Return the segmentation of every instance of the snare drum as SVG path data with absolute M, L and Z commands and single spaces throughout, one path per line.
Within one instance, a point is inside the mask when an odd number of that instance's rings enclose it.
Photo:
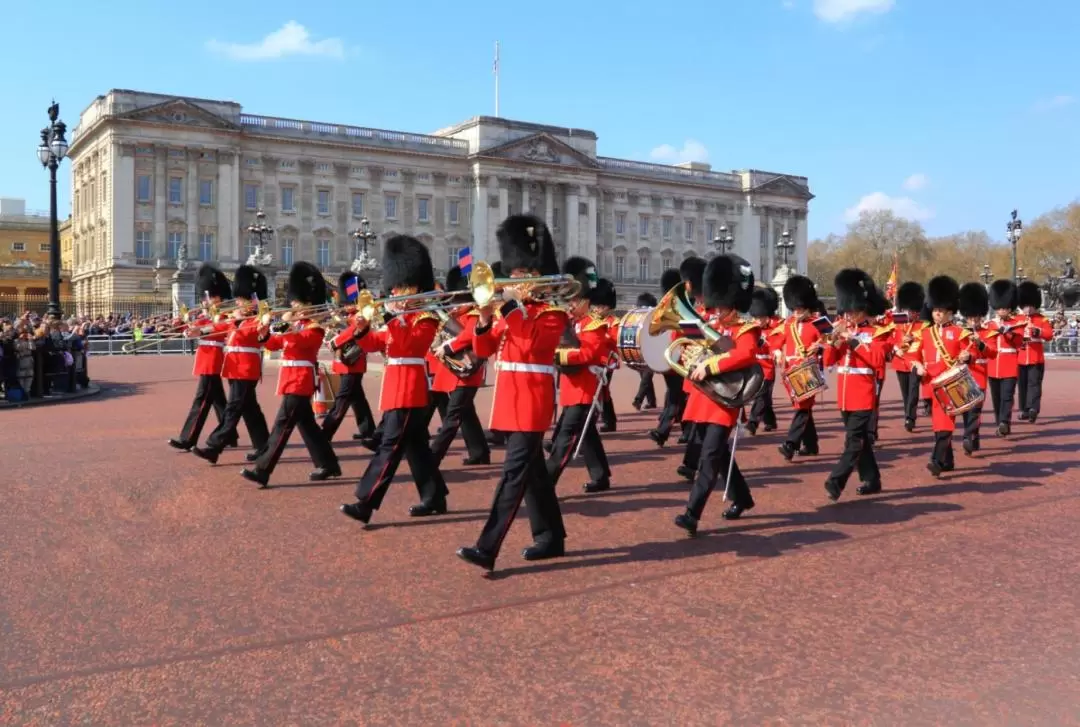
M 981 389 L 967 366 L 962 364 L 952 367 L 932 380 L 931 386 L 934 397 L 948 416 L 958 416 L 982 404 L 985 399 L 985 392 Z
M 638 371 L 651 371 L 663 374 L 672 370 L 664 355 L 671 337 L 663 333 L 653 336 L 649 334 L 649 324 L 653 312 L 651 308 L 632 309 L 622 317 L 619 326 L 618 348 L 622 360 L 631 368 Z
M 825 377 L 816 358 L 810 358 L 794 366 L 783 373 L 784 384 L 793 403 L 799 403 L 815 396 L 825 390 L 827 386 Z

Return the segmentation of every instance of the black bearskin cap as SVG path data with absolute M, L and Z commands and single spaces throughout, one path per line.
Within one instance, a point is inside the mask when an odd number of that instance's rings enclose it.
M 595 264 L 586 258 L 578 256 L 568 258 L 562 268 L 562 274 L 574 277 L 580 284 L 580 291 L 576 297 L 587 299 L 591 303 L 598 303 L 599 281 Z
M 495 278 L 500 278 L 504 277 L 504 275 L 501 261 L 496 261 L 492 263 L 491 262 L 490 267 Z
M 748 262 L 738 255 L 718 255 L 708 262 L 703 274 L 702 298 L 706 308 L 723 308 L 734 309 L 741 313 L 745 313 L 750 309 L 754 290 L 754 277 L 752 268 Z
M 1042 292 L 1040 287 L 1035 283 L 1031 281 L 1021 281 L 1017 287 L 1017 306 L 1021 308 L 1029 307 L 1042 308 Z
M 363 277 L 352 271 L 346 271 L 339 274 L 338 292 L 341 304 L 349 302 L 349 295 L 346 290 L 350 282 L 356 280 L 357 293 L 367 288 L 367 284 Z
M 446 275 L 446 291 L 451 294 L 456 290 L 469 290 L 469 280 L 461 270 L 461 266 L 455 264 Z
M 863 270 L 856 268 L 847 268 L 837 273 L 834 282 L 837 299 L 837 310 L 840 314 L 857 311 L 865 312 L 869 315 L 880 315 L 888 309 L 888 302 L 878 290 L 871 277 Z
M 923 287 L 919 282 L 909 281 L 902 284 L 897 291 L 896 306 L 899 310 L 919 312 L 925 302 L 926 294 Z
M 328 291 L 326 282 L 318 268 L 307 262 L 300 261 L 295 263 L 289 271 L 288 286 L 288 298 L 290 302 L 295 301 L 308 305 L 321 305 L 326 303 Z
M 207 295 L 212 298 L 218 298 L 223 300 L 232 299 L 230 283 L 223 273 L 210 263 L 203 263 L 197 271 L 196 286 L 196 295 L 201 300 Z
M 238 267 L 234 276 L 233 289 L 233 297 L 249 300 L 256 299 L 260 301 L 267 300 L 268 294 L 268 285 L 266 276 L 255 267 L 246 264 Z
M 638 295 L 636 302 L 636 307 L 644 307 L 653 308 L 658 305 L 658 301 L 656 297 L 649 293 L 645 292 Z
M 933 322 L 932 310 L 928 302 L 924 302 L 924 303 L 919 313 L 919 317 L 921 321 L 929 323 Z
M 500 224 L 496 232 L 503 269 L 508 274 L 517 269 L 538 270 L 541 275 L 549 275 L 558 274 L 558 267 L 553 240 L 547 225 L 538 217 L 531 215 L 511 215 Z
M 419 293 L 435 290 L 435 281 L 433 268 L 429 252 L 425 244 L 415 238 L 403 235 L 397 235 L 387 240 L 384 248 L 382 264 L 383 272 L 383 287 L 390 292 L 395 288 L 415 288 Z
M 927 286 L 927 305 L 932 309 L 945 309 L 954 313 L 958 312 L 959 300 L 959 285 L 957 281 L 949 276 L 937 276 L 930 280 Z
M 990 307 L 995 310 L 1000 309 L 1013 309 L 1017 307 L 1017 291 L 1016 286 L 1011 280 L 1005 279 L 1000 279 L 995 281 L 990 285 L 989 294 L 989 299 Z
M 764 288 L 759 287 L 754 289 L 753 294 L 753 298 L 748 312 L 751 317 L 758 318 L 768 318 L 776 315 L 780 303 L 778 294 L 771 288 L 766 287 Z
M 663 295 L 682 282 L 682 278 L 678 269 L 672 268 L 664 270 L 661 276 L 661 295 Z
M 979 317 L 986 317 L 989 309 L 989 299 L 986 287 L 982 283 L 970 282 L 961 286 L 958 296 L 958 309 L 960 314 L 966 318 Z
M 593 301 L 595 305 L 605 306 L 612 309 L 616 308 L 617 304 L 617 292 L 614 284 L 611 280 L 601 277 L 598 281 L 597 287 Z
M 784 284 L 782 293 L 785 306 L 790 310 L 803 309 L 813 311 L 819 308 L 820 303 L 813 282 L 805 276 L 799 275 L 792 275 Z
M 697 257 L 689 257 L 682 262 L 679 268 L 680 277 L 682 282 L 688 283 L 691 287 L 691 293 L 696 297 L 700 299 L 703 288 L 703 278 L 707 263 L 704 259 Z

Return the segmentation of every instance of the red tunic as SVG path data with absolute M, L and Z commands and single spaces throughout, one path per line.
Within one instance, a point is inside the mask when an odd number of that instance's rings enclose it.
M 621 319 L 612 313 L 602 318 L 607 326 L 607 333 L 617 351 L 619 340 Z M 621 368 L 621 357 L 615 356 L 610 367 L 613 369 Z
M 1005 319 L 995 318 L 986 324 L 990 330 L 996 330 L 1001 336 L 998 342 L 996 358 L 990 363 L 988 371 L 989 378 L 996 379 L 1018 378 L 1018 350 L 1023 343 L 1023 334 L 1025 319 L 1018 316 L 1011 316 Z
M 973 360 L 978 359 L 978 351 L 972 350 L 974 340 L 970 331 L 951 323 L 945 326 L 929 325 L 924 328 L 919 346 L 920 359 L 925 369 L 923 382 L 929 382 L 955 365 L 960 354 L 966 350 L 971 350 Z M 955 417 L 947 415 L 939 403 L 936 397 L 932 396 L 932 428 L 934 432 L 953 432 L 955 428 Z
M 783 343 L 783 330 L 776 318 L 770 318 L 761 325 L 759 333 L 758 349 L 756 358 L 762 369 L 765 380 L 770 381 L 775 381 L 775 364 L 774 353 Z
M 707 415 L 708 409 L 714 405 L 688 377 L 684 383 L 690 386 L 683 412 L 683 420 L 689 422 L 705 421 L 698 418 L 699 414 L 703 416 Z M 719 332 L 723 327 L 715 312 L 702 309 L 701 313 L 710 327 Z M 701 344 L 707 344 L 707 340 L 701 339 Z
M 338 352 L 356 337 L 356 323 L 352 323 L 333 338 L 331 344 L 335 352 L 335 357 L 332 363 L 332 372 L 340 374 L 364 374 L 367 370 L 367 360 L 366 353 L 359 356 L 357 360 L 351 365 L 347 365 L 341 361 Z
M 609 325 L 605 319 L 591 314 L 587 314 L 575 322 L 575 333 L 579 342 L 579 348 L 561 349 L 557 352 L 559 366 L 581 367 L 576 370 L 561 373 L 559 389 L 559 405 L 563 407 L 591 404 L 595 396 L 599 377 L 612 354 L 616 349 L 616 344 L 609 334 Z
M 837 404 L 841 412 L 873 411 L 878 406 L 877 391 L 878 371 L 884 369 L 886 355 L 892 340 L 892 326 L 877 327 L 870 320 L 865 320 L 852 331 L 852 338 L 824 348 L 824 365 L 836 367 Z
M 495 357 L 495 382 L 489 428 L 501 432 L 543 432 L 550 428 L 555 408 L 555 355 L 569 316 L 563 308 L 542 303 L 529 302 L 512 308 L 508 315 L 494 320 L 486 330 L 473 330 L 473 345 L 475 353 L 482 358 Z
M 822 334 L 809 320 L 797 321 L 793 315 L 783 322 L 783 337 L 782 342 L 778 349 L 782 352 L 784 359 L 785 371 L 806 361 L 811 354 L 809 350 L 820 339 Z M 793 403 L 794 408 L 800 410 L 809 410 L 813 408 L 816 397 L 811 397 L 800 402 Z
M 892 366 L 895 371 L 902 372 L 911 372 L 911 362 L 918 359 L 917 354 L 911 351 L 921 337 L 921 333 L 925 325 L 924 321 L 909 321 L 908 323 L 896 325 L 893 331 L 892 342 L 893 347 Z M 905 346 L 903 342 L 908 335 L 915 337 L 915 343 Z
M 980 352 L 977 347 L 973 349 L 973 357 L 967 366 L 981 389 L 986 390 L 988 385 L 988 362 L 997 356 L 997 342 L 1000 335 L 995 331 L 982 326 L 977 329 L 976 333 L 985 346 Z
M 428 406 L 429 400 L 426 356 L 436 333 L 439 321 L 433 313 L 422 312 L 395 316 L 384 326 L 376 330 L 369 329 L 358 341 L 363 350 L 370 353 L 381 352 L 384 357 L 384 368 L 381 386 L 379 409 L 384 412 L 405 408 L 422 408 Z
M 756 323 L 744 323 L 737 320 L 732 323 L 715 327 L 718 332 L 733 340 L 733 347 L 725 353 L 709 357 L 706 361 L 710 376 L 726 372 L 744 369 L 757 362 L 758 341 L 760 336 L 760 329 Z M 703 394 L 699 394 L 701 401 L 695 422 L 705 424 L 714 424 L 734 428 L 739 420 L 741 409 L 725 407 L 712 401 Z
M 309 397 L 314 395 L 316 388 L 316 368 L 319 354 L 325 335 L 324 329 L 303 319 L 299 324 L 303 328 L 279 334 L 271 334 L 265 344 L 266 349 L 271 351 L 282 350 L 277 390 L 278 395 L 290 394 Z
M 193 375 L 197 376 L 206 375 L 220 376 L 224 360 L 224 350 L 226 335 L 234 328 L 233 324 L 226 322 L 216 323 L 209 318 L 203 317 L 185 329 L 186 334 L 198 335 L 202 336 L 198 342 L 193 369 Z
M 259 321 L 253 317 L 239 322 L 227 338 L 224 350 L 224 357 L 221 375 L 226 379 L 256 381 L 262 378 L 262 345 L 259 340 Z
M 1028 317 L 1028 325 L 1025 330 L 1023 342 L 1019 352 L 1018 361 L 1019 365 L 1045 364 L 1044 343 L 1053 339 L 1053 328 L 1049 320 L 1037 313 Z
M 453 339 L 447 343 L 452 353 L 460 353 L 472 346 L 475 327 L 479 319 L 479 313 L 475 308 L 461 315 L 458 319 L 462 326 L 462 331 Z M 486 378 L 486 365 L 483 365 L 472 375 L 464 379 L 459 378 L 454 374 L 455 388 L 462 387 L 470 387 L 477 388 L 484 385 Z M 446 368 L 441 362 L 439 366 Z

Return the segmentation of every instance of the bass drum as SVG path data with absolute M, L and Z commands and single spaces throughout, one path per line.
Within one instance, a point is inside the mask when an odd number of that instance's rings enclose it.
M 664 332 L 650 336 L 649 327 L 653 312 L 652 308 L 640 308 L 631 310 L 624 315 L 619 324 L 618 349 L 621 359 L 631 368 L 638 371 L 650 371 L 662 374 L 669 373 L 672 369 L 664 353 L 670 343 L 669 333 Z

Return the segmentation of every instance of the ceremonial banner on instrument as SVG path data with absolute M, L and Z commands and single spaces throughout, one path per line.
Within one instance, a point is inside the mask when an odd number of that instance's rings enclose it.
M 470 273 L 472 268 L 472 259 L 470 247 L 467 246 L 460 249 L 458 255 L 458 265 L 463 275 L 466 275 Z
M 898 286 L 898 254 L 894 254 L 894 259 L 890 275 L 885 286 L 885 295 L 886 299 L 892 302 L 895 308 L 896 297 Z

